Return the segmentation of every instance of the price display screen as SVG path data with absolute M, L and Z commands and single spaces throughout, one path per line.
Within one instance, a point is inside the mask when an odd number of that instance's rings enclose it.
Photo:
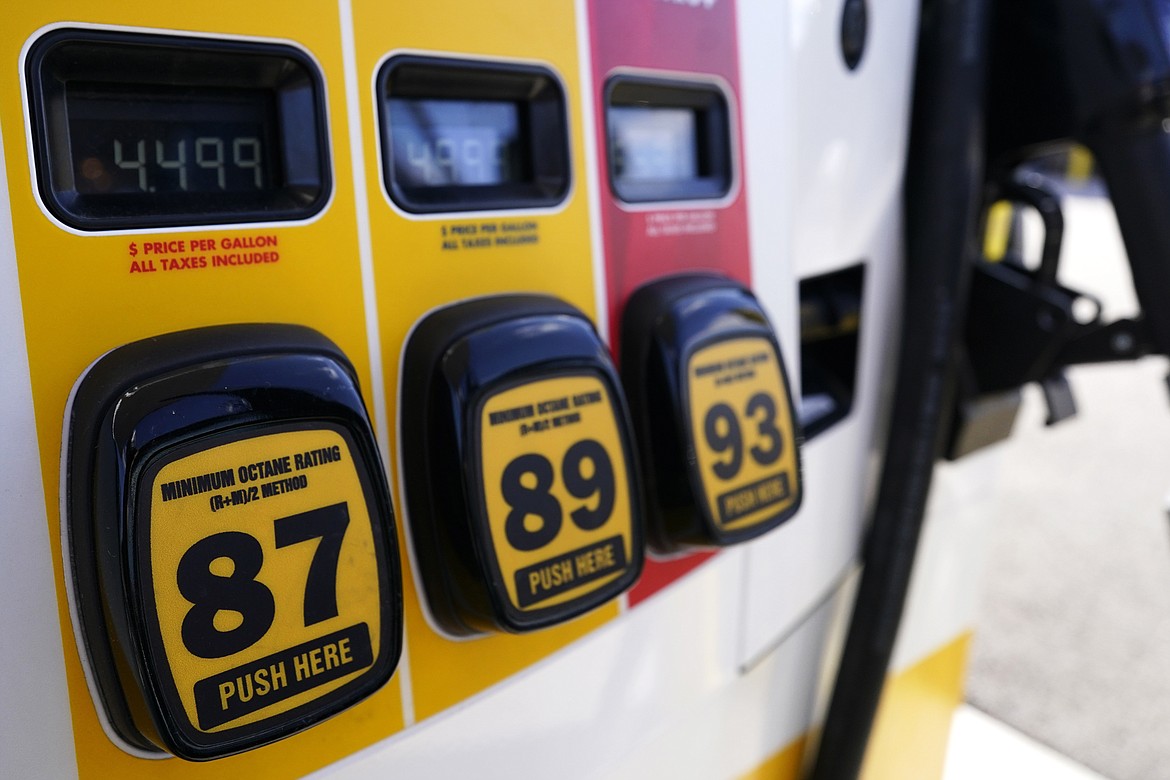
M 697 178 L 699 174 L 696 111 L 684 108 L 616 107 L 610 109 L 609 120 L 613 148 L 615 178 L 622 181 L 683 181 Z
M 31 48 L 26 64 L 39 194 L 47 210 L 63 223 L 84 231 L 304 219 L 320 211 L 329 199 L 330 179 L 322 81 L 314 63 L 300 50 L 284 45 L 82 30 L 57 30 L 42 37 Z
M 568 193 L 570 180 L 565 95 L 557 77 L 549 69 L 527 65 L 402 55 L 389 59 L 379 73 L 383 175 L 388 196 L 401 210 L 415 213 L 458 212 L 556 206 Z
M 394 174 L 397 180 L 412 187 L 437 187 L 457 185 L 497 185 L 522 181 L 528 178 L 522 166 L 525 139 L 521 136 L 519 104 L 507 101 L 421 100 L 399 98 L 389 100 L 390 122 L 394 128 L 393 143 Z
M 630 203 L 722 198 L 732 190 L 733 177 L 731 114 L 727 95 L 714 83 L 680 81 L 622 74 L 607 81 L 605 111 L 610 185 L 618 199 Z
M 278 189 L 283 178 L 279 156 L 273 154 L 276 146 L 275 118 L 272 94 L 262 90 L 206 90 L 192 94 L 190 90 L 161 86 L 135 94 L 96 83 L 67 90 L 65 99 L 76 190 L 79 194 L 263 193 Z

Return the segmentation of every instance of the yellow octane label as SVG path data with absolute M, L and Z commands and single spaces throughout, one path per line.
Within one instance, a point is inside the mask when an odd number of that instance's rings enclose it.
M 573 375 L 532 381 L 494 394 L 483 404 L 480 419 L 482 483 L 490 535 L 503 586 L 513 607 L 526 611 L 574 602 L 602 588 L 625 572 L 632 558 L 632 514 L 625 453 L 612 400 L 604 383 L 594 375 Z
M 796 502 L 799 489 L 792 416 L 775 349 L 769 340 L 757 336 L 725 340 L 693 352 L 687 366 L 690 427 L 703 501 L 717 530 L 738 531 L 773 519 Z
M 150 487 L 150 581 L 165 660 L 191 725 L 203 732 L 213 732 L 269 719 L 323 697 L 360 675 L 378 657 L 380 629 L 379 575 L 373 531 L 360 480 L 347 441 L 334 430 L 279 432 L 227 443 L 172 461 L 159 470 Z

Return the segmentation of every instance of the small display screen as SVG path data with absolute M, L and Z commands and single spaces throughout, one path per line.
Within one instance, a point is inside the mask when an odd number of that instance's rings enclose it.
M 609 130 L 612 147 L 614 176 L 620 182 L 674 182 L 691 180 L 700 177 L 696 111 L 688 108 L 637 106 L 613 106 L 608 111 Z
M 518 183 L 531 180 L 522 163 L 527 156 L 518 103 L 512 101 L 391 98 L 388 103 L 394 178 L 401 184 L 410 187 L 488 186 Z
M 280 187 L 283 178 L 275 145 L 273 94 L 269 91 L 240 89 L 194 90 L 160 85 L 133 92 L 101 85 L 69 85 L 65 98 L 75 189 L 81 195 L 158 193 L 167 194 L 264 193 Z
M 379 71 L 381 156 L 386 193 L 399 208 L 411 213 L 428 213 L 549 207 L 563 201 L 570 188 L 567 118 L 564 92 L 552 71 L 532 65 L 400 55 L 390 58 Z
M 323 82 L 314 62 L 299 49 L 285 45 L 96 30 L 55 29 L 33 43 L 26 62 L 38 190 L 48 211 L 66 225 L 84 230 L 111 230 L 306 219 L 326 207 L 331 188 Z
M 609 178 L 614 195 L 624 202 L 641 203 L 723 198 L 730 192 L 733 182 L 729 104 L 720 87 L 710 83 L 680 81 L 622 74 L 611 78 L 606 84 L 605 105 Z

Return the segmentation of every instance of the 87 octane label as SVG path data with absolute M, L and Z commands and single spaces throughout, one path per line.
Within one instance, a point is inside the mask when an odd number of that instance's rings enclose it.
M 157 471 L 151 485 L 149 539 L 152 639 L 162 649 L 163 678 L 170 680 L 191 729 L 206 733 L 269 721 L 323 698 L 371 668 L 378 657 L 382 618 L 376 539 L 359 474 L 346 441 L 336 430 L 315 429 L 283 432 L 237 440 L 172 460 Z

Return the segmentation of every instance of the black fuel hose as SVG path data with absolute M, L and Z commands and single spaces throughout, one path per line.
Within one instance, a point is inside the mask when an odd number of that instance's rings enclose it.
M 987 63 L 987 0 L 922 0 L 904 199 L 906 238 L 903 320 L 900 353 L 886 452 L 873 517 L 863 553 L 863 569 L 841 660 L 811 775 L 812 780 L 854 780 L 861 769 L 897 633 L 912 572 L 935 460 L 952 396 L 956 346 L 961 335 L 973 258 L 977 257 L 976 228 L 984 178 L 984 87 Z

